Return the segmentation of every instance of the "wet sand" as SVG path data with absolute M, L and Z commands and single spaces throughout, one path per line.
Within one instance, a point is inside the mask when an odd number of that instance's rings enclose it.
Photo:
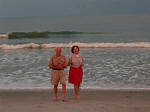
M 77 100 L 74 93 L 73 89 L 67 89 L 66 97 L 67 101 L 66 102 L 62 102 L 61 97 L 61 89 L 58 90 L 58 102 L 54 101 L 53 96 L 54 95 L 52 89 L 36 89 L 38 90 L 29 89 L 21 90 L 15 89 L 13 90 L 0 90 L 0 112 L 150 112 L 150 90 L 143 90 L 145 89 L 140 90 L 136 90 L 132 89 L 128 90 L 110 89 L 82 89 L 80 90 L 81 100 Z

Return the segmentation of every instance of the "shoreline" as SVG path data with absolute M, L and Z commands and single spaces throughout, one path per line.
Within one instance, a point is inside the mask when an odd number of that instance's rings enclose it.
M 86 87 L 81 87 L 82 90 L 91 90 L 106 91 L 150 91 L 150 88 L 102 88 L 92 87 L 88 87 L 84 88 Z M 28 87 L 22 88 L 21 87 L 17 88 L 18 87 L 14 88 L 8 88 L 0 87 L 0 91 L 16 91 L 14 90 L 19 91 L 29 91 L 27 90 L 31 91 L 44 90 L 51 90 L 54 88 L 52 87 L 30 87 L 32 88 Z M 66 89 L 69 90 L 73 89 L 73 87 L 69 87 L 69 88 Z M 63 87 L 58 87 L 58 89 L 61 89 Z
M 79 111 L 84 112 L 150 112 L 150 90 L 139 90 L 141 91 L 133 90 L 121 90 L 121 91 L 116 89 L 112 90 L 105 89 L 83 89 L 81 88 L 80 92 L 81 100 L 77 100 L 75 96 L 74 91 L 73 89 L 67 89 L 66 96 L 67 102 L 62 102 L 61 95 L 61 88 L 59 88 L 58 93 L 58 102 L 54 101 L 53 96 L 54 98 L 53 90 L 51 89 L 23 89 L 1 90 L 0 88 L 0 111 L 3 112 L 28 112 L 26 111 L 33 112 L 46 112 L 50 111 L 55 112 L 59 111 L 64 112 L 75 112 Z

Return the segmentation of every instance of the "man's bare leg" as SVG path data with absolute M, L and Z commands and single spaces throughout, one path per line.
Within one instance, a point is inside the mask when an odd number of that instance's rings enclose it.
M 66 84 L 62 84 L 62 101 L 66 101 L 65 97 L 66 91 Z
M 55 101 L 57 101 L 57 89 L 58 85 L 54 85 L 54 89 Z

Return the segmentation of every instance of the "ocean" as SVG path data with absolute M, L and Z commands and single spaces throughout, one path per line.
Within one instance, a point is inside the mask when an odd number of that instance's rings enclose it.
M 83 68 L 84 72 L 82 86 L 82 88 L 150 88 L 150 20 L 150 14 L 117 14 L 115 15 L 84 16 L 60 17 L 27 17 L 5 18 L 0 18 L 0 36 L 7 34 L 8 38 L 1 38 L 0 41 L 0 88 L 8 89 L 13 88 L 50 88 L 54 87 L 50 83 L 50 70 L 48 67 L 49 60 L 51 56 L 55 54 L 55 47 L 62 47 L 62 54 L 68 58 L 71 53 L 70 49 L 72 45 L 79 45 L 80 49 L 80 53 L 84 56 L 85 64 Z M 69 67 L 67 67 L 66 72 L 67 87 L 72 88 L 73 86 L 68 83 L 68 75 Z

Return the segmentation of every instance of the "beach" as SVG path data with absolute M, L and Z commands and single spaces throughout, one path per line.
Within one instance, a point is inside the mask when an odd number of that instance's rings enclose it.
M 18 17 L 10 18 L 12 17 L 0 18 L 0 37 L 4 37 L 0 41 L 0 108 L 0 112 L 150 112 L 150 44 L 150 31 L 149 33 L 150 25 L 150 14 L 103 14 L 105 15 L 89 16 L 84 16 L 46 17 Z M 50 84 L 51 76 L 51 71 L 48 66 L 50 57 L 54 55 L 56 47 L 62 47 L 62 54 L 68 59 L 71 54 L 71 48 L 73 45 L 77 45 L 81 48 L 80 52 L 83 56 L 85 65 L 83 68 L 84 71 L 82 84 L 80 92 L 81 100 L 77 100 L 74 93 L 72 84 L 66 83 L 67 89 L 66 98 L 68 102 L 62 102 L 61 97 L 61 84 L 59 87 L 58 95 L 59 97 L 57 102 L 54 101 L 53 96 L 53 85 Z M 66 81 L 69 74 L 69 67 L 65 68 L 66 74 Z
M 53 97 L 53 93 L 52 89 L 5 89 L 1 89 L 0 92 L 0 112 L 52 112 L 80 112 L 131 112 L 149 112 L 150 110 L 150 90 L 148 89 L 96 89 L 82 89 L 80 90 L 81 100 L 77 100 L 74 94 L 74 93 L 73 89 L 67 89 L 66 97 L 67 101 L 66 102 L 62 102 L 61 97 L 61 89 L 59 89 L 58 96 L 58 101 L 54 101 Z

